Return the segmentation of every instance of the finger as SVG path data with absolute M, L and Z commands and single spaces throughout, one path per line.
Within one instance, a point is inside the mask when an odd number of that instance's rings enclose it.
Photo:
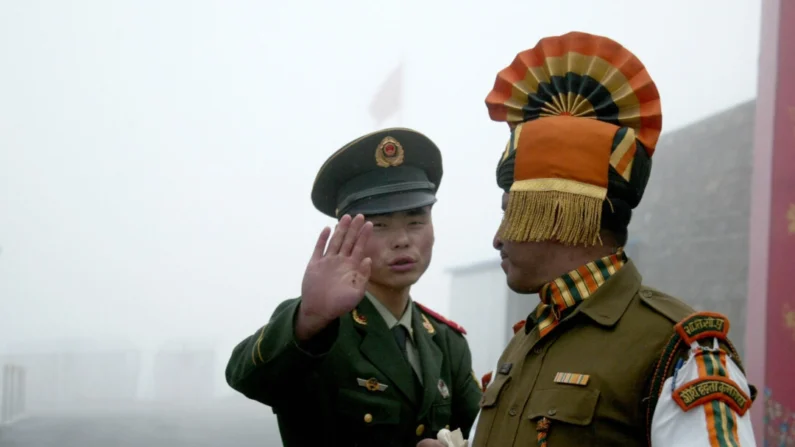
M 364 216 L 358 213 L 353 219 L 347 232 L 340 248 L 340 254 L 344 256 L 349 256 L 352 250 L 364 222 Z
M 326 251 L 326 255 L 333 255 L 338 254 L 343 240 L 351 221 L 350 215 L 344 215 L 340 220 L 337 225 L 331 237 L 328 247 Z
M 358 232 L 357 238 L 351 253 L 351 257 L 355 260 L 361 259 L 364 255 L 365 249 L 373 230 L 373 226 L 372 222 L 366 222 Z
M 326 247 L 329 237 L 331 230 L 329 227 L 325 227 L 321 232 L 317 241 L 312 256 L 313 261 L 322 257 Z

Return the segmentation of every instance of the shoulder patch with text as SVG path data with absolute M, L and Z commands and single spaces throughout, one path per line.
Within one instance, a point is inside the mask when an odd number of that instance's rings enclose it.
M 698 312 L 689 316 L 680 322 L 676 324 L 675 329 L 685 343 L 689 345 L 694 342 L 702 339 L 715 337 L 725 341 L 728 337 L 728 333 L 730 325 L 728 318 L 721 314 L 710 312 Z
M 685 413 L 695 407 L 717 400 L 722 401 L 728 405 L 739 415 L 743 416 L 750 407 L 752 402 L 750 398 L 736 383 L 725 377 L 717 376 L 706 376 L 688 382 L 674 390 L 674 399 Z

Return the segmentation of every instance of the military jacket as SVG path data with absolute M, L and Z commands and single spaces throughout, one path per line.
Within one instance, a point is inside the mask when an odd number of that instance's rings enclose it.
M 267 324 L 242 342 L 233 351 L 225 373 L 229 385 L 246 396 L 270 406 L 277 416 L 284 445 L 289 447 L 314 445 L 345 446 L 414 447 L 423 438 L 434 438 L 441 428 L 460 428 L 467 435 L 479 410 L 481 391 L 471 367 L 471 354 L 462 328 L 413 302 L 413 335 L 421 363 L 422 385 L 403 357 L 393 336 L 371 302 L 364 298 L 354 311 L 339 318 L 306 344 L 299 345 L 294 337 L 294 323 L 300 303 L 300 297 L 280 303 Z
M 526 327 L 515 326 L 516 333 L 502 355 L 481 400 L 481 412 L 470 445 L 474 447 L 504 447 L 536 445 L 542 430 L 545 444 L 550 447 L 627 446 L 649 446 L 649 418 L 654 407 L 649 407 L 650 385 L 663 353 L 675 333 L 674 325 L 694 313 L 693 309 L 679 300 L 642 285 L 640 273 L 630 261 L 546 336 L 539 338 L 538 330 L 528 322 Z M 549 425 L 541 429 L 539 422 L 545 419 Z

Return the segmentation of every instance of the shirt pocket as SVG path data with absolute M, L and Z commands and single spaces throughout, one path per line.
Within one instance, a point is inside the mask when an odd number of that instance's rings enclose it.
M 438 401 L 432 404 L 429 416 L 430 427 L 434 432 L 444 428 L 454 429 L 459 427 L 450 427 L 452 416 L 452 405 L 450 399 L 445 399 L 447 400 Z
M 545 417 L 549 422 L 547 434 L 548 446 L 567 445 L 590 446 L 596 445 L 594 421 L 600 396 L 599 389 L 585 388 L 565 387 L 567 388 L 545 389 L 535 390 L 531 393 L 526 414 L 532 433 L 529 437 L 534 440 L 538 432 L 537 423 Z

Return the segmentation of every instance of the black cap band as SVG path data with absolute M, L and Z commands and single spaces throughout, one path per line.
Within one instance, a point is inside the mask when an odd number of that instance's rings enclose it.
M 401 211 L 429 205 L 435 202 L 435 195 L 436 185 L 429 181 L 424 170 L 409 166 L 400 166 L 384 170 L 370 171 L 353 178 L 340 187 L 337 198 L 337 216 L 352 212 L 367 214 L 378 214 Z M 407 194 L 414 192 L 419 194 Z

